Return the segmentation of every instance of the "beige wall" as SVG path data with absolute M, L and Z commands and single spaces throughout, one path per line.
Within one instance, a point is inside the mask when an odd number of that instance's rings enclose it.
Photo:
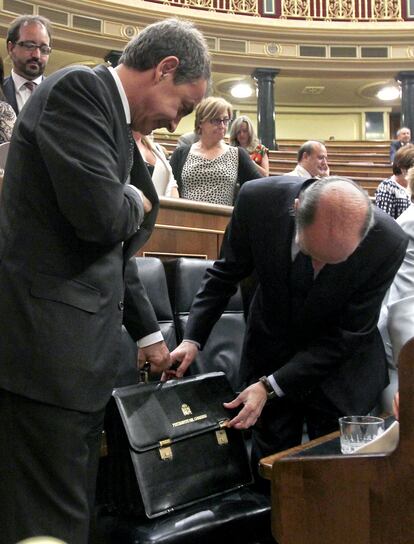
M 333 109 L 318 109 L 310 110 L 306 108 L 281 108 L 276 113 L 276 134 L 277 140 L 296 139 L 305 141 L 310 139 L 327 140 L 332 136 L 337 140 L 365 140 L 365 110 L 359 110 L 340 111 Z M 175 135 L 179 135 L 194 130 L 194 114 L 182 119 L 177 128 Z M 257 112 L 243 108 L 235 108 L 235 115 L 248 115 L 252 121 L 257 131 Z M 384 110 L 384 134 L 374 135 L 379 139 L 388 137 L 389 125 L 389 112 Z M 165 130 L 159 130 L 160 133 L 169 133 Z
M 362 139 L 361 128 L 361 113 L 302 113 L 278 113 L 276 119 L 276 133 L 277 139 L 295 139 L 308 140 L 312 139 L 323 140 L 328 140 L 332 136 L 337 140 L 357 140 Z

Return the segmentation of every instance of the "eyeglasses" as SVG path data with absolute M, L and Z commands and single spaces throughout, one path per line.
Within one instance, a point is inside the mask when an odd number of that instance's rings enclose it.
M 219 125 L 223 124 L 226 126 L 229 124 L 230 120 L 229 118 L 212 118 L 214 119 L 210 119 L 210 123 L 216 126 L 221 126 Z
M 31 41 L 18 41 L 20 42 L 15 42 L 16 44 L 17 45 L 29 51 L 34 51 L 38 48 L 42 55 L 48 55 L 51 53 L 52 49 L 50 46 L 46 45 L 39 45 Z

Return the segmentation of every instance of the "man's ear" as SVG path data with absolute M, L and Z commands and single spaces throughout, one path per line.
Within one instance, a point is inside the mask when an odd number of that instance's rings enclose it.
M 9 55 L 12 49 L 14 44 L 10 41 L 8 42 L 7 43 L 7 51 Z
M 295 212 L 299 209 L 300 205 L 300 203 L 299 198 L 295 198 L 294 203 L 294 208 Z
M 158 81 L 162 80 L 169 76 L 173 76 L 179 64 L 179 59 L 174 56 L 168 56 L 161 60 L 157 67 L 156 72 L 158 77 Z

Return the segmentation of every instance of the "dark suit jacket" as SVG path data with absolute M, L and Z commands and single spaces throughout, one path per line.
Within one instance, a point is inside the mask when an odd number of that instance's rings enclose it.
M 140 196 L 126 183 L 130 161 L 128 130 L 122 105 L 113 77 L 103 65 L 93 70 L 83 67 L 73 67 L 59 71 L 45 80 L 31 98 L 33 107 L 23 109 L 16 123 L 10 147 L 0 206 L 0 354 L 0 387 L 37 400 L 81 411 L 93 411 L 102 408 L 109 398 L 117 371 L 116 356 L 120 341 L 123 316 L 124 274 L 127 261 L 149 237 L 158 209 L 158 198 L 147 170 L 135 145 L 131 182 L 140 187 L 153 204 L 152 212 L 146 216 L 138 231 L 137 226 L 144 216 Z M 144 296 L 144 303 L 136 309 L 134 334 L 142 336 L 159 330 Z M 139 282 L 133 282 L 126 290 L 132 307 L 135 293 L 142 291 Z
M 390 145 L 390 161 L 391 163 L 394 161 L 394 157 L 396 153 L 403 145 L 401 141 L 397 140 L 393 141 L 392 141 Z
M 11 76 L 8 77 L 4 79 L 3 87 L 3 91 L 8 103 L 12 106 L 17 116 L 19 114 L 17 103 L 15 91 L 15 86 L 13 80 Z
M 293 204 L 303 185 L 301 178 L 282 176 L 248 182 L 242 187 L 222 248 L 222 257 L 207 272 L 202 287 L 193 304 L 185 336 L 204 344 L 213 324 L 223 310 L 238 281 L 256 270 L 259 282 L 249 313 L 243 359 L 242 378 L 251 381 L 272 373 L 285 394 L 294 399 L 304 402 L 309 395 L 318 388 L 343 413 L 365 413 L 373 407 L 380 392 L 387 383 L 386 361 L 381 340 L 376 326 L 382 299 L 404 256 L 407 238 L 395 221 L 380 210 L 375 209 L 375 225 L 356 251 L 343 263 L 325 266 L 318 275 L 299 314 L 291 316 L 290 276 L 292 239 L 294 232 Z

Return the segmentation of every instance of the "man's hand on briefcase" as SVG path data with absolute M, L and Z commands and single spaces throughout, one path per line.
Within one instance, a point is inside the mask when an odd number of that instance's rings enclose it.
M 160 374 L 171 366 L 170 354 L 167 346 L 164 341 L 160 341 L 153 344 L 149 345 L 145 347 L 140 347 L 138 351 L 138 364 L 141 369 L 147 361 L 151 366 L 150 372 L 156 374 Z
M 244 390 L 232 401 L 228 403 L 224 403 L 225 408 L 230 409 L 234 409 L 244 405 L 244 406 L 240 411 L 228 424 L 229 427 L 233 427 L 237 429 L 247 429 L 256 423 L 267 401 L 267 394 L 266 390 L 261 382 L 258 382 L 251 385 Z
M 199 350 L 197 345 L 184 339 L 177 348 L 171 352 L 171 368 L 166 371 L 163 376 L 163 379 L 180 378 L 184 375 L 187 369 L 190 365 L 197 355 Z

